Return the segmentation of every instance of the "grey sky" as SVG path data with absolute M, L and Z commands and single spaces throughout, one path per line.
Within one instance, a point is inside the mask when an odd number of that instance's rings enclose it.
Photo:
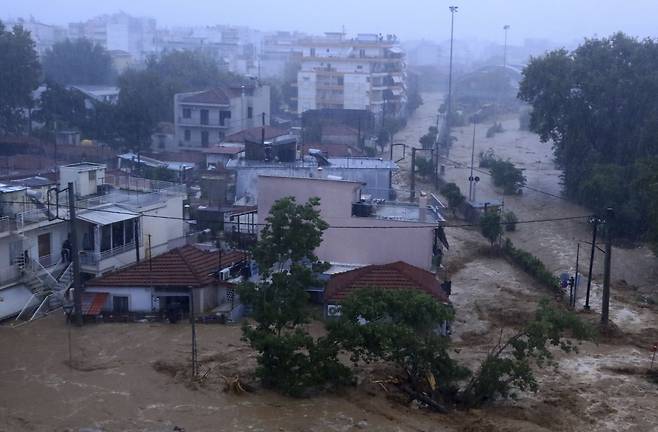
M 0 17 L 7 18 L 25 17 L 31 15 L 44 22 L 62 24 L 72 21 L 84 20 L 95 15 L 122 10 L 132 15 L 151 16 L 157 19 L 159 26 L 227 24 L 247 25 L 262 30 L 298 30 L 315 33 L 340 30 L 343 25 L 349 33 L 366 32 L 396 33 L 405 40 L 420 38 L 443 40 L 449 36 L 449 4 L 459 5 L 460 9 L 456 19 L 456 36 L 462 37 L 502 40 L 502 25 L 507 24 L 512 26 L 509 34 L 511 43 L 519 43 L 526 38 L 545 38 L 561 42 L 566 42 L 597 34 L 601 36 L 620 30 L 641 37 L 656 35 L 655 18 L 658 14 L 658 0 L 409 0 L 405 1 L 393 0 L 251 0 L 247 1 L 223 0 L 111 0 L 0 0 Z

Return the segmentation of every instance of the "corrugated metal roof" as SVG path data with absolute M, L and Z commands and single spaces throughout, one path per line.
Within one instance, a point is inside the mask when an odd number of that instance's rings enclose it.
M 98 225 L 108 225 L 113 223 L 136 218 L 138 214 L 115 205 L 111 205 L 109 206 L 87 211 L 77 216 L 77 218 Z

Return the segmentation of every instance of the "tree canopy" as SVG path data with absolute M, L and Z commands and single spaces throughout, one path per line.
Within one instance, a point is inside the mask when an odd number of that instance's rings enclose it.
M 653 205 L 658 199 L 658 100 L 655 96 L 658 92 L 658 43 L 651 39 L 639 40 L 617 33 L 608 38 L 588 39 L 574 51 L 557 50 L 533 59 L 524 71 L 519 93 L 519 98 L 532 105 L 529 128 L 539 134 L 543 141 L 552 142 L 556 159 L 564 173 L 564 188 L 567 195 L 597 211 L 610 207 L 616 207 L 620 221 L 618 233 L 635 239 L 645 235 L 650 239 L 658 239 L 658 216 Z
M 51 80 L 63 85 L 77 84 L 82 85 L 107 85 L 112 83 L 115 77 L 111 58 L 107 51 L 101 45 L 95 44 L 89 39 L 80 38 L 73 40 L 68 39 L 56 43 L 42 56 L 43 68 L 46 79 Z
M 0 133 L 20 133 L 25 129 L 26 123 L 25 118 L 26 110 L 32 107 L 32 92 L 39 86 L 40 67 L 35 49 L 35 45 L 28 31 L 24 30 L 22 26 L 16 26 L 11 30 L 7 30 L 0 20 L 0 72 Z

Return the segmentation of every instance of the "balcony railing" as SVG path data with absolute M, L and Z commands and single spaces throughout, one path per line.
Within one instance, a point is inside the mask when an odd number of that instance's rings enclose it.
M 94 266 L 103 260 L 128 252 L 135 249 L 135 243 L 131 242 L 115 248 L 109 249 L 105 251 L 100 252 L 90 251 L 84 251 L 80 252 L 80 261 L 81 265 L 89 265 Z

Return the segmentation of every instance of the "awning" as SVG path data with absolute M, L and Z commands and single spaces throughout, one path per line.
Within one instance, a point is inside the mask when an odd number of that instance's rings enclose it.
M 108 225 L 126 220 L 137 218 L 139 215 L 124 208 L 114 205 L 86 211 L 77 216 L 77 218 L 96 225 Z
M 110 294 L 106 292 L 93 293 L 83 293 L 81 298 L 82 304 L 82 314 L 88 316 L 94 316 L 99 315 L 101 311 L 107 300 Z

